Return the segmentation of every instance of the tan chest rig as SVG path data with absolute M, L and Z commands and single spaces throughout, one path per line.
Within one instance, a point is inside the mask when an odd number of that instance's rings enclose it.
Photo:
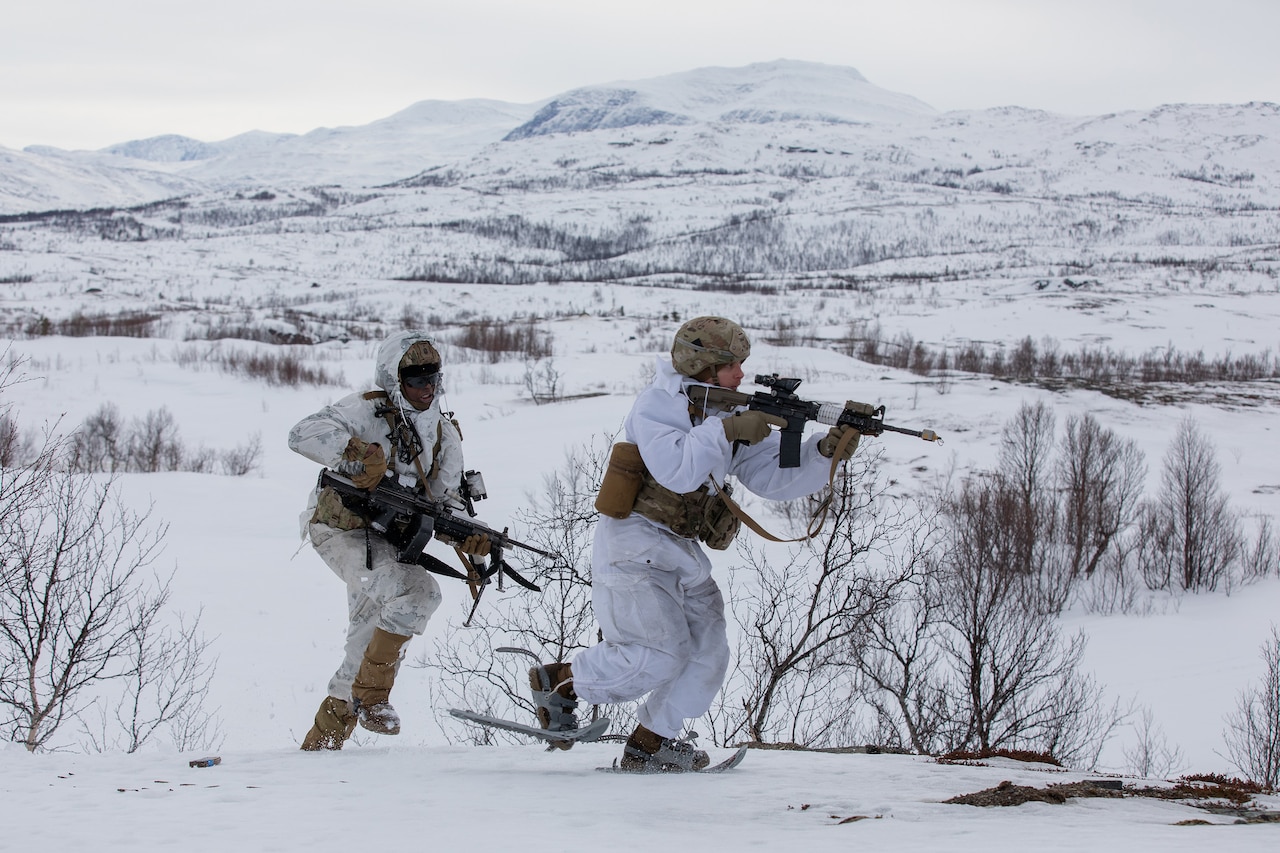
M 698 539 L 714 550 L 724 550 L 731 544 L 740 527 L 740 521 L 730 509 L 720 492 L 712 493 L 707 483 L 692 492 L 678 493 L 659 484 L 645 467 L 637 446 L 629 442 L 620 442 L 614 445 L 595 505 L 598 511 L 615 518 L 625 518 L 634 513 L 669 528 L 674 534 L 683 538 Z M 696 414 L 691 407 L 691 421 L 696 422 Z M 731 492 L 726 483 L 723 491 Z

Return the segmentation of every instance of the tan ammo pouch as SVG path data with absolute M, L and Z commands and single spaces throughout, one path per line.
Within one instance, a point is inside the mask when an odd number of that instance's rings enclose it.
M 366 526 L 365 520 L 357 513 L 348 508 L 343 502 L 340 494 L 331 487 L 324 487 L 318 494 L 315 510 L 310 519 L 310 523 L 316 523 L 325 524 L 340 530 L 350 530 Z
M 635 501 L 634 511 L 650 520 L 666 526 L 675 534 L 684 538 L 699 539 L 712 549 L 724 550 L 731 544 L 740 527 L 740 522 L 719 493 L 712 494 L 706 484 L 692 492 L 679 494 L 661 485 L 646 471 L 644 475 L 644 483 Z
M 595 504 L 597 511 L 614 518 L 623 519 L 631 514 L 644 479 L 645 467 L 637 446 L 629 442 L 618 442 L 613 447 Z

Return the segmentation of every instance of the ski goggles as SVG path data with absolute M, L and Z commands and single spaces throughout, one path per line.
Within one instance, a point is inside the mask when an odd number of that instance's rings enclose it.
M 402 370 L 400 376 L 401 382 L 407 387 L 415 389 L 423 389 L 429 387 L 435 387 L 439 385 L 443 374 L 436 365 L 421 365 L 408 367 Z

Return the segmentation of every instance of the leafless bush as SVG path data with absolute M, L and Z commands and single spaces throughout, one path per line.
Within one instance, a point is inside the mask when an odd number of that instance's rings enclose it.
M 1119 536 L 1091 576 L 1077 580 L 1077 600 L 1086 612 L 1104 614 L 1141 612 L 1152 604 L 1149 589 L 1133 566 L 1138 565 L 1132 552 L 1142 541 L 1139 536 Z
M 1249 582 L 1262 579 L 1274 574 L 1280 576 L 1280 543 L 1277 539 L 1271 517 L 1264 515 L 1258 518 L 1256 533 L 1251 543 L 1247 545 L 1242 554 L 1242 580 Z
M 112 403 L 105 403 L 97 411 L 90 415 L 71 438 L 72 470 L 106 472 L 123 471 L 131 440 L 124 427 L 118 407 Z
M 933 606 L 945 627 L 939 639 L 954 678 L 946 688 L 946 703 L 964 724 L 955 733 L 951 749 L 1023 748 L 1047 752 L 1065 761 L 1091 767 L 1106 737 L 1122 716 L 1117 706 L 1105 706 L 1101 688 L 1079 670 L 1085 642 L 1081 634 L 1063 642 L 1054 615 L 1037 606 L 1025 588 L 1031 577 L 1015 570 L 1021 546 L 1017 532 L 1020 499 L 999 478 L 964 484 L 945 504 L 949 538 L 945 559 L 928 590 L 937 596 Z
M 1071 580 L 1092 577 L 1106 554 L 1114 547 L 1121 532 L 1132 522 L 1141 493 L 1146 471 L 1144 458 L 1135 441 L 1122 439 L 1114 432 L 1105 428 L 1090 414 L 1068 418 L 1057 464 L 1057 479 L 1062 498 L 1062 518 L 1061 531 L 1066 547 L 1067 571 Z
M 561 377 L 554 364 L 554 360 L 548 358 L 538 360 L 534 362 L 526 362 L 523 383 L 533 402 L 538 405 L 555 402 L 561 399 L 562 391 L 560 387 Z
M 1229 758 L 1235 766 L 1251 780 L 1274 790 L 1280 787 L 1280 631 L 1273 625 L 1269 639 L 1262 646 L 1261 653 L 1264 665 L 1264 672 L 1260 683 L 1247 687 L 1238 695 L 1236 709 L 1228 715 L 1224 734 Z
M 197 368 L 208 365 L 227 373 L 264 381 L 273 386 L 298 387 L 304 385 L 345 385 L 345 378 L 340 374 L 333 374 L 323 367 L 307 362 L 306 356 L 311 350 L 303 348 L 290 348 L 279 351 L 251 350 L 225 346 L 218 342 L 203 350 L 185 349 L 176 352 L 175 360 L 180 366 Z
M 244 476 L 257 469 L 260 464 L 262 450 L 260 437 L 255 434 L 245 444 L 229 450 L 215 451 L 202 447 L 192 450 L 183 444 L 176 421 L 168 410 L 163 406 L 125 424 L 117 406 L 106 402 L 85 420 L 71 437 L 65 463 L 69 470 L 82 473 L 151 473 L 163 471 L 188 471 L 198 473 L 213 473 L 216 467 L 229 476 Z
M 892 605 L 872 615 L 866 633 L 859 638 L 853 663 L 860 675 L 859 690 L 876 715 L 878 743 L 911 749 L 920 754 L 938 754 L 948 751 L 959 739 L 960 717 L 951 706 L 945 686 L 947 671 L 943 664 L 937 596 L 927 592 L 928 574 L 910 587 L 904 587 Z
M 258 469 L 261 461 L 262 451 L 261 437 L 259 433 L 254 433 L 245 444 L 222 452 L 220 458 L 222 473 L 231 476 L 245 476 Z
M 304 385 L 342 385 L 343 379 L 331 375 L 324 368 L 308 364 L 297 351 L 288 351 L 275 353 L 247 352 L 236 350 L 223 351 L 218 363 L 225 371 L 264 381 L 271 385 L 289 387 L 298 387 Z
M 172 744 L 179 750 L 216 748 L 221 739 L 220 727 L 204 705 L 210 681 L 216 669 L 216 659 L 210 658 L 210 643 L 199 632 L 199 614 L 189 623 L 179 616 L 175 627 L 162 622 L 162 609 L 169 600 L 169 584 L 163 584 L 141 604 L 142 611 L 131 615 L 137 628 L 129 637 L 129 666 L 118 680 L 118 694 L 100 696 L 96 701 L 98 716 L 92 727 L 87 719 L 81 719 L 89 749 L 98 752 L 121 750 L 132 754 L 163 730 L 168 732 Z
M 1027 336 L 1005 351 L 1002 344 L 988 350 L 988 346 L 976 341 L 964 342 L 950 357 L 945 347 L 931 346 L 903 333 L 891 341 L 885 341 L 878 323 L 854 329 L 844 351 L 864 361 L 910 370 L 920 375 L 933 375 L 950 364 L 956 370 L 1056 388 L 1066 384 L 1099 390 L 1117 396 L 1131 395 L 1130 386 L 1171 383 L 1248 382 L 1280 378 L 1280 360 L 1269 351 L 1240 355 L 1228 353 L 1211 359 L 1202 352 L 1186 353 L 1172 347 L 1135 355 L 1104 348 L 1082 348 L 1073 352 L 1063 352 L 1056 340 L 1047 337 L 1039 343 Z
M 1149 708 L 1143 708 L 1139 713 L 1134 729 L 1137 738 L 1136 742 L 1122 749 L 1126 764 L 1126 771 L 1144 778 L 1168 778 L 1183 771 L 1185 767 L 1185 760 L 1181 749 L 1168 743 L 1164 733 L 1154 719 L 1154 715 Z
M 1148 577 L 1170 576 L 1182 589 L 1192 591 L 1212 591 L 1222 582 L 1230 580 L 1227 574 L 1242 554 L 1243 546 L 1238 515 L 1230 508 L 1228 498 L 1221 485 L 1221 470 L 1212 445 L 1189 416 L 1183 420 L 1164 459 L 1161 490 L 1149 508 L 1146 525 L 1149 533 L 1163 537 L 1164 545 L 1160 553 L 1162 570 L 1148 573 Z
M 738 548 L 747 565 L 733 574 L 747 573 L 750 580 L 731 585 L 730 602 L 742 628 L 729 681 L 713 712 L 716 743 L 727 744 L 746 739 L 757 742 L 785 741 L 810 745 L 848 745 L 857 727 L 859 704 L 849 695 L 853 682 L 850 650 L 875 618 L 901 593 L 899 589 L 920 577 L 930 538 L 930 519 L 912 519 L 913 506 L 890 495 L 887 479 L 879 474 L 879 456 L 871 453 L 857 456 L 836 480 L 826 525 L 818 538 L 792 548 L 784 565 L 778 565 L 746 539 Z
M 543 490 L 529 496 L 530 508 L 520 519 L 529 532 L 521 538 L 557 556 L 525 574 L 542 588 L 541 594 L 514 588 L 507 598 L 497 598 L 491 589 L 465 631 L 452 619 L 441 637 L 434 643 L 431 656 L 421 655 L 410 665 L 432 670 L 435 694 L 442 702 L 509 719 L 534 720 L 534 709 L 525 674 L 534 661 L 522 655 L 494 655 L 496 647 L 511 646 L 530 650 L 539 661 L 567 660 L 596 641 L 596 630 L 590 598 L 591 536 L 598 515 L 593 505 L 605 469 L 610 443 L 603 439 L 591 446 L 570 450 L 561 469 L 547 476 Z M 481 729 L 461 723 L 446 722 L 446 736 L 474 743 L 522 741 L 522 736 Z M 593 709 L 592 714 L 605 713 L 617 722 L 629 718 L 630 709 L 612 706 Z M 513 563 L 521 563 L 521 551 L 510 554 Z
M 171 412 L 163 407 L 157 410 L 148 411 L 130 430 L 127 450 L 128 470 L 146 473 L 164 471 L 181 470 L 184 453 L 177 424 Z
M 456 346 L 479 354 L 490 363 L 496 363 L 505 359 L 516 358 L 526 361 L 546 359 L 553 355 L 552 338 L 549 332 L 541 328 L 533 318 L 521 323 L 512 323 L 489 319 L 483 319 L 469 323 L 453 338 L 452 343 Z
M 119 314 L 86 314 L 77 311 L 69 318 L 57 320 L 42 316 L 28 324 L 25 330 L 30 337 L 55 335 L 71 337 L 107 336 L 145 338 L 158 336 L 161 315 L 147 312 L 123 312 Z
M 35 438 L 29 433 L 23 430 L 15 419 L 6 411 L 0 410 L 0 467 L 11 467 L 19 465 L 31 459 L 35 451 Z
M 0 537 L 5 545 L 5 572 L 0 591 L 0 661 L 0 708 L 4 709 L 3 727 L 8 737 L 34 751 L 46 745 L 62 724 L 79 716 L 91 691 L 104 681 L 122 676 L 131 666 L 131 653 L 140 635 L 145 635 L 154 618 L 156 595 L 143 585 L 142 571 L 154 561 L 164 535 L 164 528 L 148 527 L 148 515 L 131 512 L 116 500 L 110 481 L 100 484 L 86 477 L 56 473 L 53 467 L 55 452 L 45 452 L 34 466 L 0 472 L 0 493 L 21 495 L 0 520 Z

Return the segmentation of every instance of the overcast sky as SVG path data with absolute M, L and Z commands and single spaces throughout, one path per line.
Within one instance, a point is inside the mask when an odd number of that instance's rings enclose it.
M 224 0 L 196 3 L 179 0 L 10 0 L 0 17 L 0 146 L 19 148 L 34 144 L 87 149 L 171 132 L 213 142 L 251 130 L 302 133 L 318 127 L 366 124 L 425 99 L 488 98 L 529 104 L 579 86 L 651 77 L 708 66 L 737 66 L 783 58 L 854 67 L 876 86 L 914 96 L 941 110 L 1015 105 L 1084 116 L 1177 102 L 1280 102 L 1280 0 L 361 0 Z

